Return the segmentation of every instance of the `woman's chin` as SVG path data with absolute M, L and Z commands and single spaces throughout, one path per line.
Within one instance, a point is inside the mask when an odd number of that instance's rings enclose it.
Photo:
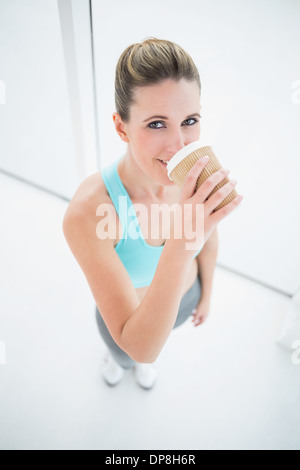
M 174 182 L 169 179 L 168 174 L 167 165 L 163 163 L 162 163 L 158 160 L 157 160 L 159 167 L 157 172 L 155 173 L 159 175 L 159 182 L 164 185 L 169 186 L 173 186 L 174 184 Z

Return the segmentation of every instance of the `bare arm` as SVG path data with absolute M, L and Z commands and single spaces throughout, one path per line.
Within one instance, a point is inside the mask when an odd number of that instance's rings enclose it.
M 167 241 L 161 255 L 154 278 L 139 306 L 131 317 L 127 320 L 122 331 L 122 341 L 126 349 L 136 351 L 139 361 L 145 363 L 150 362 L 154 362 L 164 345 L 174 326 L 191 262 L 190 257 L 186 257 L 184 253 L 180 256 L 175 248 L 169 245 Z
M 213 281 L 216 264 L 218 253 L 218 233 L 216 228 L 215 230 L 205 244 L 201 252 L 197 257 L 198 267 L 199 271 L 199 275 L 201 282 L 202 291 L 201 300 L 209 302 L 212 294 Z

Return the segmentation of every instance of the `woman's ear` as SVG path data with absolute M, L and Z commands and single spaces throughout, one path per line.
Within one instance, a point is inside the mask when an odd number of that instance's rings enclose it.
M 113 115 L 113 119 L 116 130 L 116 131 L 120 137 L 124 142 L 129 143 L 129 139 L 126 132 L 126 126 L 123 122 L 119 114 L 120 113 L 114 112 Z

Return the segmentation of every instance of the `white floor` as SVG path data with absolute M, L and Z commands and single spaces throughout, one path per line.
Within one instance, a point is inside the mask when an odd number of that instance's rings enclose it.
M 27 185 L 0 174 L 1 253 L 0 266 L 0 340 L 6 351 L 6 363 L 0 366 L 0 449 L 185 449 L 300 449 L 300 365 L 292 364 L 291 353 L 275 345 L 289 299 L 217 267 L 211 314 L 204 326 L 195 329 L 188 322 L 172 333 L 157 363 L 159 379 L 155 389 L 147 392 L 137 386 L 130 371 L 118 387 L 110 388 L 103 382 L 100 372 L 105 347 L 97 331 L 94 314 L 94 304 L 86 281 L 71 254 L 62 235 L 61 222 L 67 203 Z

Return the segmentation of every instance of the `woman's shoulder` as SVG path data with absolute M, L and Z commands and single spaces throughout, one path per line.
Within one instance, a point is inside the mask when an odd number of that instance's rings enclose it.
M 101 173 L 97 172 L 89 176 L 80 184 L 70 202 L 64 215 L 63 222 L 63 227 L 64 233 L 67 239 L 76 244 L 82 244 L 82 236 L 93 238 L 95 231 L 95 226 L 105 216 L 107 222 L 107 217 L 110 217 L 109 223 L 112 222 L 117 228 L 116 237 L 111 239 L 114 247 L 119 240 L 119 231 L 118 218 L 117 214 L 102 178 Z M 113 210 L 104 215 L 97 210 L 101 204 L 109 204 Z M 78 235 L 74 239 L 74 232 Z
M 104 183 L 100 172 L 96 172 L 96 173 L 89 175 L 86 179 L 82 181 L 78 188 L 76 190 L 68 206 L 67 211 L 68 215 L 86 216 L 91 215 L 95 216 L 97 207 L 103 203 L 111 203 L 111 200 Z

